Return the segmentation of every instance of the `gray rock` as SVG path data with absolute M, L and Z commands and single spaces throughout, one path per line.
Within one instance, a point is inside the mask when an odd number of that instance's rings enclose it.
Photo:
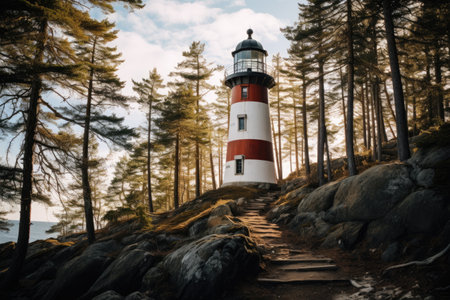
M 138 289 L 142 280 L 142 278 L 151 266 L 155 264 L 156 260 L 154 256 L 148 252 L 139 249 L 135 249 L 129 252 L 122 253 L 102 274 L 94 283 L 86 294 L 86 297 L 91 297 L 111 289 L 123 294 L 127 294 Z
M 238 206 L 242 206 L 245 205 L 246 201 L 244 197 L 240 197 L 242 198 L 237 199 L 236 203 Z
M 232 213 L 230 208 L 228 205 L 224 204 L 216 207 L 211 211 L 210 216 L 211 217 L 215 217 L 213 216 L 220 217 L 227 215 L 232 215 Z
M 434 169 L 426 169 L 419 171 L 418 175 L 417 173 L 416 181 L 418 185 L 423 187 L 428 188 L 432 186 L 434 181 L 435 172 Z
M 91 299 L 94 300 L 122 300 L 125 298 L 118 293 L 113 290 L 108 290 L 97 296 Z
M 335 195 L 333 206 L 327 214 L 326 220 L 335 223 L 346 221 L 369 221 L 384 217 L 396 204 L 402 200 L 412 191 L 415 186 L 409 176 L 409 169 L 411 168 L 404 164 L 388 164 L 375 166 L 356 176 L 349 177 L 342 181 Z
M 163 283 L 168 281 L 168 275 L 165 269 L 162 261 L 155 266 L 149 269 L 142 279 L 142 289 L 147 290 L 154 290 L 161 286 Z
M 322 219 L 322 214 L 318 214 L 314 212 L 309 212 L 307 213 L 301 213 L 297 215 L 293 218 L 289 224 L 290 227 L 298 233 L 304 238 L 313 237 L 317 237 L 321 238 L 326 236 L 331 226 L 331 225 L 326 222 Z
M 370 222 L 367 229 L 365 238 L 368 243 L 370 247 L 378 247 L 382 244 L 387 244 L 392 242 L 396 240 L 405 233 L 405 229 L 399 217 L 392 218 L 390 217 Z
M 328 234 L 324 241 L 321 245 L 321 247 L 326 248 L 330 248 L 339 247 L 347 250 L 352 249 L 361 237 L 364 226 L 364 223 L 360 222 L 344 222 L 346 223 L 341 223 L 333 227 L 331 233 Z
M 332 206 L 333 202 L 334 196 L 340 184 L 340 180 L 336 182 L 332 182 L 324 185 L 316 189 L 312 192 L 307 195 L 299 204 L 297 210 L 298 213 L 311 212 L 317 212 L 324 211 L 328 209 Z
M 307 195 L 313 191 L 314 191 L 314 188 L 308 187 L 301 187 L 292 191 L 286 195 L 286 199 L 289 200 L 297 199 L 305 197 Z
M 197 220 L 194 224 L 193 223 L 189 229 L 189 236 L 192 237 L 200 235 L 200 234 L 206 230 L 207 219 L 202 219 L 198 221 Z
M 405 233 L 416 234 L 420 233 L 425 234 L 434 235 L 438 233 L 438 229 L 442 227 L 448 219 L 448 213 L 445 209 L 446 200 L 442 195 L 432 190 L 419 190 L 409 195 L 396 207 L 384 217 L 369 224 L 366 236 L 367 240 L 372 247 L 390 243 L 396 240 Z
M 391 243 L 382 254 L 381 257 L 382 260 L 386 262 L 390 262 L 394 261 L 398 259 L 400 255 L 400 246 L 399 242 L 393 242 L 395 243 Z
M 182 299 L 211 299 L 216 298 L 222 292 L 224 288 L 228 287 L 245 274 L 256 269 L 259 261 L 259 257 L 254 244 L 248 237 L 241 235 L 209 235 L 199 240 L 195 241 L 180 248 L 171 253 L 164 259 L 163 264 L 164 268 L 170 276 L 170 280 L 174 289 L 177 291 L 177 298 Z
M 389 217 L 393 217 L 397 215 L 404 223 L 407 233 L 436 233 L 437 229 L 443 226 L 448 217 L 447 213 L 445 209 L 446 201 L 442 195 L 432 190 L 421 190 L 411 194 L 394 209 Z
M 95 243 L 91 245 L 79 256 L 74 258 L 65 264 L 57 272 L 55 280 L 45 296 L 45 299 L 76 299 L 88 289 L 102 273 L 113 260 L 109 254 L 118 251 L 121 247 L 117 242 L 113 240 Z
M 45 279 L 50 279 L 54 277 L 56 273 L 57 270 L 55 265 L 52 261 L 48 261 L 43 264 L 34 272 L 26 277 L 26 279 L 39 281 Z
M 144 294 L 138 291 L 136 291 L 130 294 L 125 297 L 125 300 L 150 300 L 150 298 Z
M 419 166 L 423 169 L 428 168 L 434 168 L 438 167 L 441 163 L 446 161 L 450 159 L 450 148 L 449 146 L 443 147 L 421 148 L 415 152 L 412 157 L 408 161 L 408 163 Z

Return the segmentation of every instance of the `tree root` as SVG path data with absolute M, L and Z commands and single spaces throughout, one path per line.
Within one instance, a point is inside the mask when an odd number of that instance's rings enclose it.
M 398 269 L 414 265 L 420 266 L 423 265 L 429 265 L 433 263 L 436 260 L 447 253 L 450 249 L 450 244 L 448 244 L 447 247 L 440 252 L 424 260 L 420 261 L 413 261 L 402 264 L 392 266 L 387 268 L 383 271 L 383 275 L 387 274 L 390 270 Z

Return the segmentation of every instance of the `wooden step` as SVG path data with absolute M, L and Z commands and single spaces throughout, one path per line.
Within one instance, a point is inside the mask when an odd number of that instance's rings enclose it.
M 308 264 L 302 263 L 296 263 L 292 264 L 289 264 L 281 266 L 276 268 L 276 270 L 289 271 L 303 272 L 310 271 L 334 271 L 338 269 L 337 265 L 331 264 L 324 264 L 306 263 Z
M 294 283 L 298 284 L 319 283 L 342 282 L 349 282 L 349 279 L 342 275 L 337 272 L 327 271 L 312 271 L 310 272 L 286 272 L 270 274 L 264 274 L 258 277 L 257 281 L 261 283 L 273 284 Z
M 305 256 L 298 257 L 294 257 L 271 260 L 270 262 L 274 264 L 287 264 L 306 263 L 333 263 L 333 260 L 329 258 L 321 257 L 317 257 L 309 255 L 303 255 Z

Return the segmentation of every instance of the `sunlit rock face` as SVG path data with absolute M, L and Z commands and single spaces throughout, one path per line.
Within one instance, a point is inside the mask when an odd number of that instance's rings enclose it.
M 337 247 L 351 250 L 357 245 L 385 249 L 383 260 L 388 261 L 399 259 L 401 255 L 412 254 L 411 249 L 425 247 L 416 253 L 433 253 L 422 241 L 430 241 L 434 236 L 435 247 L 441 247 L 450 241 L 446 236 L 450 231 L 449 167 L 450 150 L 448 146 L 439 147 L 433 146 L 415 152 L 411 159 L 402 163 L 397 162 L 374 166 L 357 175 L 324 185 L 311 191 L 308 185 L 286 183 L 284 199 L 279 206 L 275 206 L 268 215 L 273 221 L 282 224 L 287 224 L 303 239 L 313 239 L 324 248 Z

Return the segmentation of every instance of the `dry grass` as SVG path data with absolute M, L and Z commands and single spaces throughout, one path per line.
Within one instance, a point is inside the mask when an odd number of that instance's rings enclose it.
M 204 217 L 208 216 L 213 209 L 221 205 L 227 204 L 229 202 L 234 200 L 219 200 L 214 203 L 208 202 L 202 202 L 197 205 L 179 213 L 174 215 L 173 217 L 169 217 L 156 226 L 156 231 L 184 232 L 195 222 L 199 220 Z

